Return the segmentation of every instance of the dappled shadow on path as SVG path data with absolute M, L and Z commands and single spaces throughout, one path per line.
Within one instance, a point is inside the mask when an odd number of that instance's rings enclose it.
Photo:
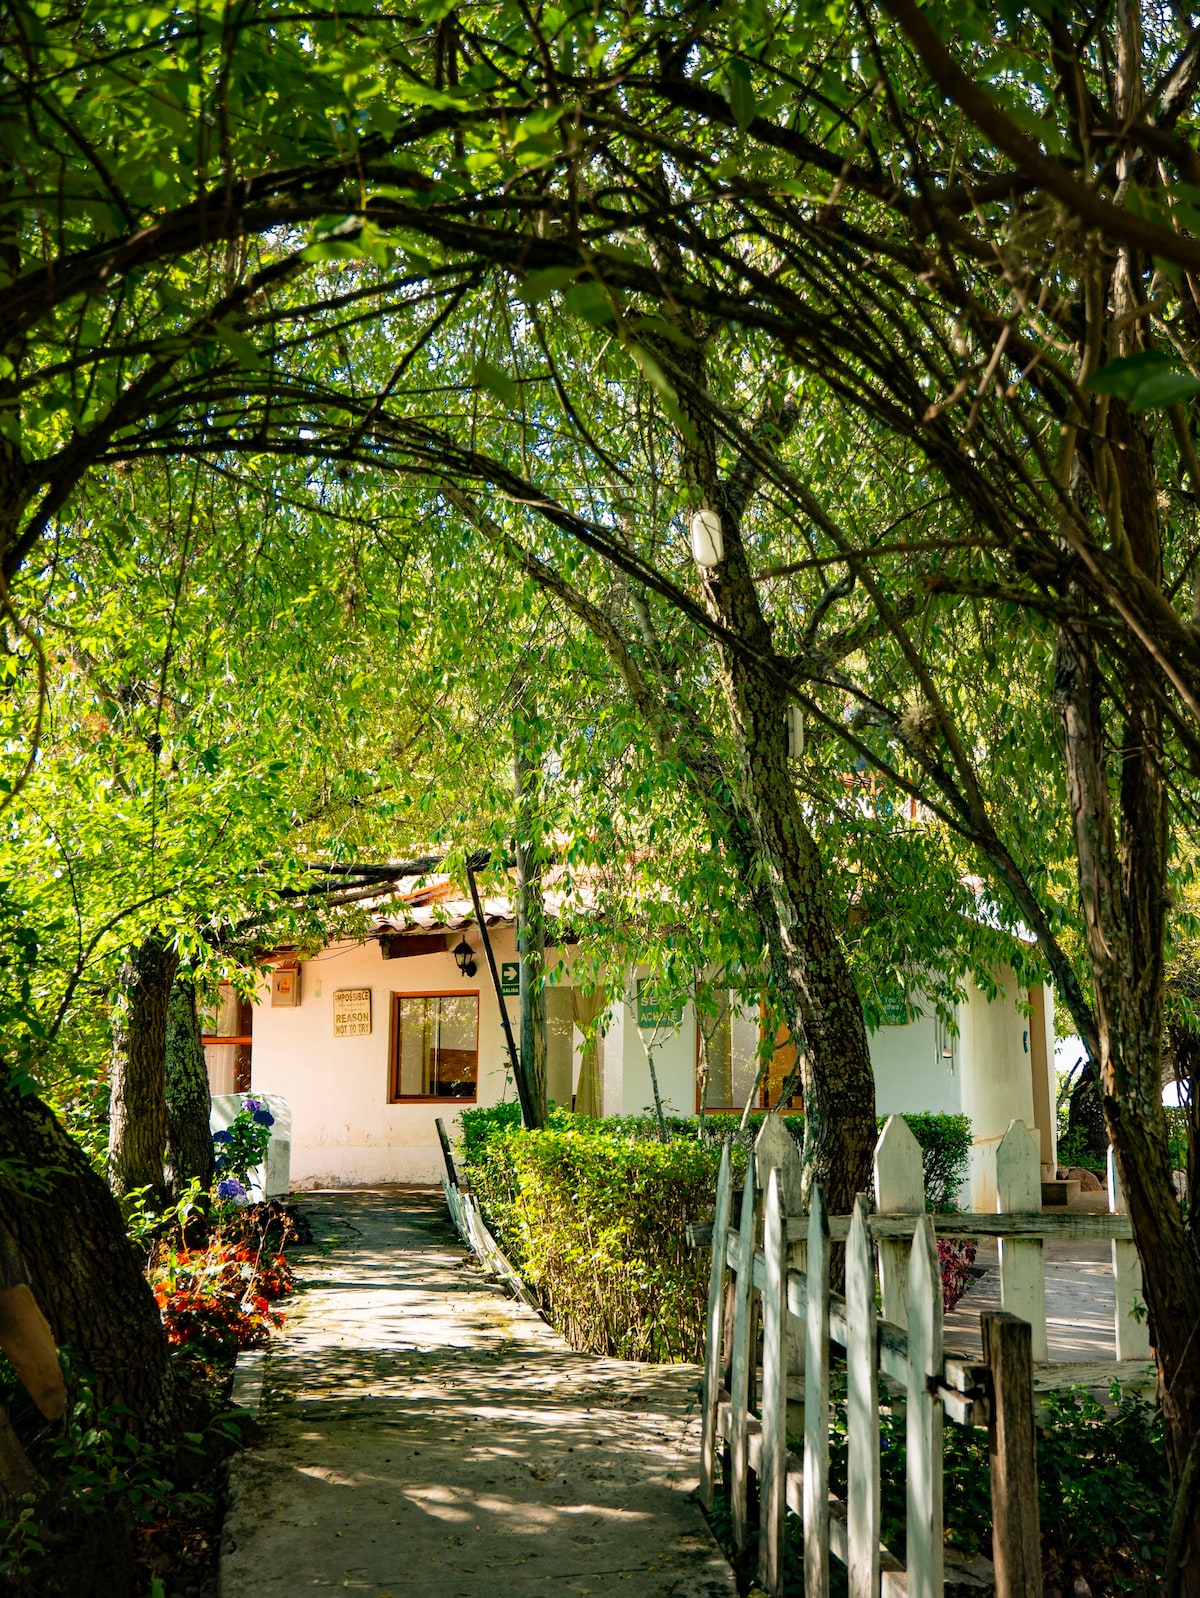
M 693 1482 L 697 1426 L 695 1368 L 641 1366 L 575 1354 L 531 1312 L 488 1285 L 466 1261 L 444 1219 L 440 1195 L 383 1192 L 321 1196 L 316 1205 L 319 1236 L 340 1222 L 342 1243 L 326 1257 L 312 1250 L 300 1268 L 312 1285 L 269 1367 L 263 1447 L 238 1467 L 221 1591 L 247 1598 L 331 1588 L 374 1595 L 427 1594 L 623 1593 L 733 1598 L 732 1579 L 687 1491 Z

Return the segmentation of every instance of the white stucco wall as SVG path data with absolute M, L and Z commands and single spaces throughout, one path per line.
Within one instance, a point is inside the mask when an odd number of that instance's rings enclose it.
M 439 1114 L 451 1130 L 463 1100 L 388 1103 L 391 994 L 430 992 L 479 994 L 478 1104 L 514 1098 L 494 991 L 480 950 L 475 978 L 462 978 L 449 951 L 385 962 L 377 942 L 337 945 L 301 966 L 301 1003 L 295 1008 L 271 1007 L 269 984 L 263 984 L 253 1015 L 252 1089 L 280 1095 L 292 1107 L 291 1162 L 293 1186 L 355 1185 L 397 1181 L 436 1182 L 443 1166 L 434 1123 Z M 967 1201 L 977 1208 L 994 1208 L 994 1148 L 1014 1117 L 1038 1126 L 1053 1109 L 1035 1102 L 1029 1048 L 1030 1019 L 1020 1012 L 1014 974 L 1005 971 L 1005 994 L 991 1005 L 972 983 L 959 1010 L 959 1034 L 952 1063 L 941 1056 L 934 1016 L 925 1014 L 904 1027 L 881 1027 L 869 1039 L 880 1116 L 901 1111 L 965 1112 L 972 1119 L 975 1143 Z M 638 1030 L 632 985 L 605 1017 L 601 1058 L 602 1113 L 640 1115 L 654 1111 L 645 1044 L 652 1046 L 665 1113 L 684 1116 L 695 1113 L 696 1027 L 691 1005 L 677 1029 Z M 564 992 L 550 997 L 552 1020 L 562 1035 L 552 1047 L 553 1096 L 566 1103 L 567 1071 L 577 1083 L 581 1036 L 569 1027 L 569 998 Z M 372 992 L 372 1033 L 363 1038 L 333 1038 L 332 992 L 364 986 Z M 492 935 L 497 962 L 516 959 L 512 929 L 497 929 Z M 1049 1052 L 1053 1056 L 1053 1003 L 1046 1004 Z M 509 1014 L 516 1025 L 517 1000 L 509 999 Z
M 972 981 L 968 983 L 968 1001 L 959 1007 L 963 1059 L 972 1061 L 972 1069 L 964 1072 L 962 1110 L 971 1118 L 973 1142 L 969 1180 L 969 1208 L 992 1211 L 996 1208 L 995 1152 L 1012 1119 L 1022 1119 L 1030 1128 L 1036 1125 L 1029 1040 L 1029 1018 L 1017 1007 L 1021 995 L 1012 969 L 1005 968 L 999 973 L 1006 992 L 990 1004 Z
M 906 1112 L 961 1113 L 963 1106 L 963 1054 L 960 1041 L 953 1061 L 943 1059 L 937 1046 L 938 1030 L 934 1015 L 929 1012 L 902 1026 L 882 1026 L 869 1035 L 869 1047 L 876 1086 L 877 1115 L 882 1116 Z
M 691 1004 L 685 1006 L 681 1025 L 676 1028 L 638 1028 L 635 1007 L 624 1002 L 621 1032 L 622 1099 L 621 1113 L 628 1115 L 654 1115 L 654 1097 L 647 1051 L 652 1051 L 660 1098 L 665 1115 L 690 1116 L 696 1111 L 695 1067 L 696 1063 L 696 1036 L 694 1008 Z
M 295 1008 L 271 1007 L 269 986 L 260 991 L 253 1018 L 252 1085 L 256 1092 L 281 1094 L 292 1108 L 292 1183 L 294 1187 L 357 1185 L 396 1181 L 435 1182 L 443 1168 L 434 1121 L 440 1115 L 450 1127 L 463 1101 L 388 1103 L 391 995 L 395 992 L 479 993 L 478 1104 L 492 1104 L 505 1097 L 506 1059 L 498 1006 L 481 954 L 475 978 L 464 979 L 449 952 L 385 961 L 377 941 L 359 945 L 339 945 L 302 964 L 301 1003 Z M 366 987 L 372 992 L 372 1033 L 367 1037 L 334 1038 L 331 1001 L 335 989 Z M 497 961 L 515 959 L 511 928 L 492 935 Z M 515 1001 L 509 1000 L 510 1015 L 515 1018 Z

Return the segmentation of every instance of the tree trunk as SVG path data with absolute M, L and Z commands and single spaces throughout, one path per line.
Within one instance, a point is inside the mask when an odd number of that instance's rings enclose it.
M 0 1161 L 9 1176 L 0 1185 L 0 1220 L 16 1239 L 31 1287 L 60 1348 L 72 1350 L 83 1368 L 93 1376 L 100 1407 L 124 1406 L 133 1413 L 136 1428 L 143 1436 L 160 1439 L 172 1434 L 178 1420 L 178 1400 L 159 1311 L 127 1236 L 118 1206 L 103 1179 L 94 1172 L 81 1149 L 40 1099 L 7 1089 L 0 1093 Z
M 1182 1107 L 1184 1112 L 1187 1144 L 1186 1167 L 1187 1220 L 1196 1245 L 1200 1249 L 1200 1033 L 1181 1025 L 1169 1026 L 1168 1033 L 1175 1062 L 1175 1078 L 1182 1091 Z
M 208 1076 L 196 1007 L 195 990 L 191 983 L 176 979 L 170 991 L 165 1044 L 166 1156 L 172 1190 L 176 1198 L 192 1179 L 197 1177 L 203 1190 L 210 1188 L 214 1173 L 214 1154 L 210 1126 L 211 1103 Z
M 516 861 L 517 865 L 517 936 L 519 984 L 519 1048 L 521 1067 L 526 1081 L 532 1126 L 545 1127 L 547 1120 L 547 1076 L 548 1024 L 545 988 L 545 922 L 542 889 L 542 859 L 536 801 L 540 770 L 532 744 L 537 706 L 529 689 L 525 690 L 514 725 L 514 777 L 517 817 Z
M 828 891 L 817 845 L 800 811 L 788 763 L 786 708 L 776 682 L 747 654 L 730 650 L 725 654 L 725 686 L 737 743 L 744 808 L 753 826 L 760 867 L 766 878 L 789 985 L 795 1000 L 805 1116 L 804 1155 L 806 1184 L 820 1183 L 831 1213 L 849 1213 L 857 1193 L 868 1188 L 876 1138 L 874 1079 L 861 1003 L 828 908 Z M 710 603 L 723 622 L 761 659 L 774 659 L 775 649 L 752 582 L 738 524 L 738 507 L 726 493 L 721 509 L 726 556 L 708 586 Z
M 167 1019 L 171 988 L 178 961 L 177 951 L 150 935 L 131 954 L 120 974 L 126 997 L 125 1009 L 114 1028 L 111 1077 L 109 1160 L 110 1183 L 118 1196 L 139 1187 L 150 1187 L 163 1196 L 167 1129 L 165 1066 Z
M 1200 1257 L 1172 1190 L 1167 1126 L 1162 1104 L 1163 993 L 1167 847 L 1166 786 L 1162 767 L 1159 707 L 1136 679 L 1129 684 L 1118 796 L 1121 835 L 1118 843 L 1105 764 L 1099 673 L 1088 640 L 1068 628 L 1060 632 L 1056 687 L 1063 718 L 1068 789 L 1076 841 L 1079 879 L 1096 999 L 1104 1112 L 1143 1269 L 1143 1285 L 1156 1359 L 1172 1479 L 1176 1487 L 1181 1539 L 1179 1593 L 1200 1595 L 1200 1507 L 1180 1485 L 1197 1481 L 1196 1468 L 1186 1469 L 1200 1429 Z

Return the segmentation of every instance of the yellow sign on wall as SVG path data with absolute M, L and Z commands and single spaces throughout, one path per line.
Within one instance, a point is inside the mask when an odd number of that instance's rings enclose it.
M 337 990 L 333 993 L 333 1036 L 338 1037 L 364 1036 L 371 1034 L 371 991 L 368 987 Z

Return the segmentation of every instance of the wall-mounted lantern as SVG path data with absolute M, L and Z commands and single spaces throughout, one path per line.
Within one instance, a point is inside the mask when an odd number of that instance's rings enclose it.
M 477 968 L 474 959 L 474 951 L 465 936 L 452 952 L 461 975 L 465 978 L 473 977 L 476 973 Z
M 722 562 L 724 551 L 721 518 L 717 511 L 707 508 L 703 508 L 694 512 L 690 524 L 690 532 L 692 552 L 695 563 L 703 568 L 714 568 Z

